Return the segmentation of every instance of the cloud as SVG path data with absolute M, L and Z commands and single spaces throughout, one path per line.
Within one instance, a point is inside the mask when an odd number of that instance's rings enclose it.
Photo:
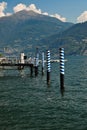
M 49 14 L 47 12 L 43 12 L 42 14 L 48 16 Z
M 21 4 L 16 5 L 13 9 L 15 13 L 21 11 L 21 10 L 25 10 L 27 8 L 25 4 L 19 3 Z
M 27 9 L 27 10 L 31 10 L 37 13 L 41 14 L 42 13 L 41 9 L 37 9 L 35 5 L 36 4 L 32 4 L 28 6 Z
M 25 4 L 19 3 L 21 4 L 17 4 L 14 8 L 13 7 L 14 13 L 18 12 L 22 10 L 27 10 L 28 11 L 32 10 L 37 13 L 41 14 L 41 10 L 36 8 L 37 7 L 33 4 L 32 4 L 28 6 L 25 5 Z
M 6 13 L 5 17 L 6 16 L 11 16 L 13 14 L 11 13 Z
M 50 16 L 58 19 L 64 22 L 66 22 L 66 18 L 63 17 L 58 14 L 53 14 L 55 15 L 50 15 Z
M 24 4 L 20 3 L 18 4 L 14 7 L 13 8 L 14 13 L 16 13 L 20 11 L 25 10 L 30 11 L 31 10 L 39 14 L 46 15 L 47 16 L 54 17 L 64 22 L 66 22 L 66 18 L 63 17 L 58 14 L 51 15 L 46 12 L 42 12 L 42 10 L 37 8 L 35 4 L 31 4 L 27 6 Z M 7 7 L 7 3 L 5 2 L 1 2 L 0 5 L 0 17 L 7 16 L 13 15 L 12 14 L 8 12 L 6 13 L 5 14 L 5 10 Z
M 7 3 L 5 2 L 1 2 L 0 5 L 0 17 L 9 16 L 12 14 L 10 13 L 5 13 L 5 9 L 7 8 Z
M 19 3 L 21 4 L 16 5 L 13 9 L 15 13 L 21 11 L 21 10 L 25 10 L 30 11 L 31 10 L 39 14 L 42 14 L 47 16 L 54 17 L 64 22 L 66 22 L 66 18 L 63 17 L 58 14 L 50 15 L 46 12 L 42 12 L 41 9 L 36 9 L 38 8 L 34 5 L 36 4 L 32 4 L 28 6 L 25 5 L 25 4 Z
M 42 13 L 41 9 L 37 9 L 35 5 L 36 4 L 32 4 L 28 6 L 27 9 L 27 10 L 31 10 L 39 14 L 43 14 Z
M 85 11 L 78 17 L 77 18 L 77 23 L 79 23 L 87 21 L 87 11 Z
M 7 3 L 6 2 L 2 2 L 1 4 L 0 2 L 0 17 L 6 16 L 5 15 L 5 13 L 4 12 L 7 6 Z

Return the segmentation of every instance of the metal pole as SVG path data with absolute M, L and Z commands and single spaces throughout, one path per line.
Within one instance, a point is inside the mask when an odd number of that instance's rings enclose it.
M 48 49 L 47 54 L 47 84 L 50 84 L 50 73 L 51 69 L 50 60 L 50 51 Z
M 64 89 L 64 48 L 60 48 L 60 88 L 63 89 Z

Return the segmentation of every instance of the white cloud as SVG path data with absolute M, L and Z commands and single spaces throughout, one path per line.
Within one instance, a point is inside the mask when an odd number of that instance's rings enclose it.
M 64 22 L 66 22 L 66 18 L 63 17 L 58 14 L 53 14 L 55 15 L 50 15 L 50 16 L 58 19 Z
M 15 13 L 21 11 L 21 10 L 25 10 L 27 8 L 25 4 L 19 3 L 21 4 L 16 5 L 13 9 Z
M 42 14 L 41 9 L 37 9 L 35 5 L 36 4 L 32 4 L 30 5 L 25 9 L 27 10 L 31 10 L 37 13 L 41 14 L 41 12 Z
M 47 16 L 54 17 L 64 22 L 66 22 L 66 18 L 63 17 L 58 14 L 50 15 L 46 12 L 42 12 L 42 10 L 37 8 L 35 4 L 31 4 L 28 6 L 27 6 L 24 4 L 20 3 L 18 4 L 14 7 L 13 8 L 14 13 L 24 10 L 30 11 L 31 10 L 39 14 L 46 15 Z M 6 13 L 4 13 L 4 12 L 7 7 L 7 3 L 5 2 L 1 2 L 0 5 L 0 17 L 7 16 L 13 15 L 12 14 L 8 12 Z
M 41 14 L 48 16 L 49 14 L 47 12 L 45 12 Z
M 78 17 L 77 18 L 77 22 L 79 23 L 87 21 L 87 11 L 85 11 Z
M 0 5 L 0 17 L 9 16 L 13 14 L 10 13 L 6 13 L 4 12 L 7 7 L 7 3 L 5 2 L 1 2 Z
M 13 14 L 9 13 L 6 13 L 5 17 L 6 16 L 11 16 Z
M 25 4 L 19 3 L 21 4 L 17 4 L 14 8 L 13 7 L 14 13 L 18 12 L 22 10 L 25 10 L 30 11 L 31 10 L 37 13 L 41 14 L 41 10 L 36 8 L 37 7 L 33 4 L 32 4 L 28 6 L 25 5 Z
M 5 15 L 5 13 L 4 12 L 7 6 L 7 3 L 6 2 L 2 2 L 1 4 L 0 2 L 0 17 L 6 16 Z
M 34 5 L 36 4 L 32 4 L 28 6 L 27 6 L 21 3 L 17 5 L 13 8 L 13 9 L 15 13 L 19 11 L 24 10 L 30 11 L 31 10 L 39 14 L 48 15 L 46 16 L 54 17 L 64 22 L 66 22 L 66 18 L 63 17 L 58 14 L 50 15 L 46 12 L 42 12 L 41 9 L 36 9 L 38 8 Z

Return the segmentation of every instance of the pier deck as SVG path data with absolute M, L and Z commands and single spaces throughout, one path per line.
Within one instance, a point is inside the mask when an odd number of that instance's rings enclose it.
M 30 67 L 35 65 L 31 64 L 33 63 L 0 63 L 0 66 L 30 66 Z

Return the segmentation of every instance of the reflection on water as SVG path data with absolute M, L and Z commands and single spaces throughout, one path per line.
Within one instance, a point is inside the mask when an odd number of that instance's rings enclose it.
M 19 70 L 19 73 L 21 77 L 25 77 L 26 75 L 25 71 L 23 70 Z
M 64 95 L 65 89 L 60 89 L 60 92 L 63 97 Z
M 4 70 L 0 69 L 0 77 L 3 77 L 4 75 Z

